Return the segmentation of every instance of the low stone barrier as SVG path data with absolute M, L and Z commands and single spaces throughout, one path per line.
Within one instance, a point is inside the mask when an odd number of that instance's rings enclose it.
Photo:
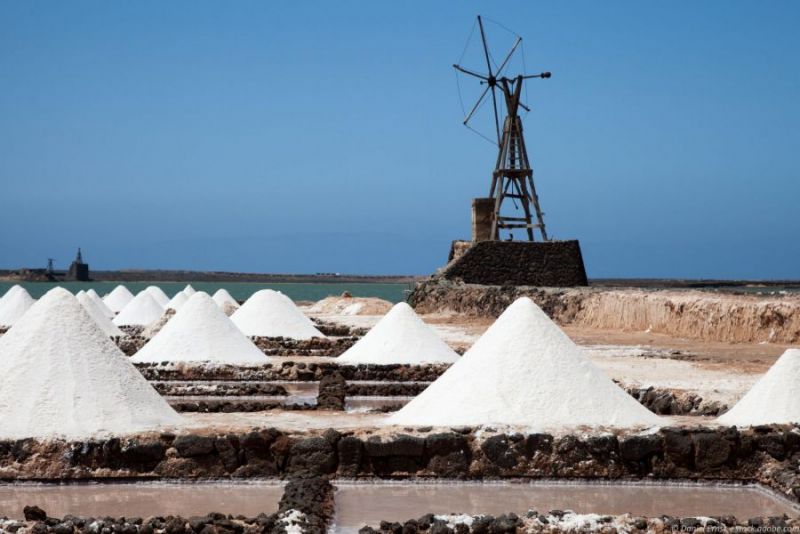
M 299 340 L 277 337 L 250 337 L 256 345 L 266 356 L 289 356 L 293 357 L 314 356 L 337 357 L 351 347 L 359 339 L 355 337 L 325 338 L 313 338 L 309 340 Z
M 800 499 L 800 427 L 764 426 L 739 430 L 735 428 L 663 428 L 653 432 L 634 434 L 553 435 L 542 433 L 492 434 L 485 428 L 478 435 L 467 427 L 441 431 L 422 429 L 384 436 L 327 430 L 323 432 L 289 433 L 272 428 L 237 434 L 168 434 L 79 442 L 22 440 L 0 442 L 0 479 L 62 479 L 127 477 L 168 478 L 172 479 L 222 477 L 227 478 L 321 476 L 349 477 L 482 479 L 489 478 L 650 479 L 730 480 L 762 483 L 795 500 Z

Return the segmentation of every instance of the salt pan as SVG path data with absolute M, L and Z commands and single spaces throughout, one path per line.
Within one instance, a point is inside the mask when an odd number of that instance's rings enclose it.
M 9 327 L 13 325 L 31 308 L 35 301 L 25 289 L 15 285 L 4 297 L 0 303 L 0 326 L 5 327 Z
M 338 363 L 355 364 L 365 363 L 380 364 L 412 364 L 435 363 L 453 363 L 460 357 L 441 339 L 431 327 L 424 323 L 408 304 L 402 302 L 397 304 L 358 342 L 336 359 Z
M 718 422 L 725 425 L 748 426 L 775 424 L 795 424 L 800 423 L 800 349 L 787 349 L 772 366 L 730 410 L 717 418 Z
M 537 428 L 590 427 L 631 427 L 659 425 L 660 419 L 612 382 L 600 369 L 596 367 L 547 315 L 530 298 L 521 298 L 514 302 L 470 349 L 438 379 L 403 408 L 388 419 L 389 424 L 446 426 L 459 425 L 511 425 Z
M 268 358 L 238 328 L 206 293 L 197 291 L 155 336 L 132 358 L 132 362 L 171 362 L 200 361 L 227 364 L 250 365 L 268 363 Z
M 134 298 L 133 294 L 123 285 L 119 285 L 107 295 L 103 299 L 104 302 L 113 312 L 118 313 Z
M 55 288 L 42 297 L 10 331 L 0 338 L 0 402 L 0 439 L 63 437 L 69 439 L 81 439 L 108 434 L 117 435 L 176 427 L 184 421 L 150 385 L 116 346 L 100 329 L 73 295 L 61 288 Z
M 147 326 L 159 319 L 165 310 L 158 304 L 149 292 L 141 290 L 112 321 L 118 326 Z
M 288 297 L 274 290 L 266 289 L 255 293 L 230 317 L 246 336 L 271 337 L 282 337 L 303 340 L 315 337 L 323 338 L 325 337 Z

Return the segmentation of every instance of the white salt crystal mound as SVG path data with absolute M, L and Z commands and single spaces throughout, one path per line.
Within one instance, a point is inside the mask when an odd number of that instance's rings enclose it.
M 118 326 L 147 326 L 159 319 L 162 315 L 164 310 L 156 301 L 148 291 L 141 291 L 128 304 L 113 320 L 113 323 Z
M 149 286 L 144 290 L 151 294 L 158 304 L 165 308 L 170 299 L 159 286 Z
M 216 291 L 212 297 L 214 301 L 220 308 L 224 309 L 232 307 L 236 309 L 240 307 L 239 303 L 232 297 L 226 289 L 222 288 Z
M 96 306 L 106 318 L 110 320 L 113 319 L 116 314 L 110 309 L 93 289 L 89 289 L 91 290 L 86 291 L 86 295 L 93 301 Z
M 460 358 L 437 334 L 431 327 L 424 323 L 421 319 L 407 303 L 402 302 L 393 306 L 391 310 L 359 341 L 337 358 L 337 363 L 348 364 L 412 364 L 435 363 L 454 363 Z
M 263 364 L 270 361 L 259 348 L 238 329 L 206 292 L 196 292 L 186 303 L 152 339 L 132 357 L 132 362 L 210 362 L 222 364 L 246 365 Z
M 306 340 L 315 337 L 322 338 L 326 337 L 314 326 L 311 320 L 300 311 L 291 299 L 281 293 L 266 288 L 255 293 L 231 316 L 232 320 L 245 335 L 263 337 L 282 337 L 300 340 Z
M 109 309 L 111 309 L 114 313 L 118 313 L 130 303 L 134 298 L 133 294 L 123 285 L 119 285 L 107 295 L 103 299 L 103 301 Z
M 181 291 L 186 294 L 187 297 L 191 297 L 196 291 L 190 284 L 186 284 L 188 285 Z
M 109 337 L 120 337 L 125 335 L 103 312 L 98 306 L 95 301 L 91 298 L 87 292 L 81 291 L 75 296 L 78 301 L 84 308 L 90 316 L 97 324 L 100 329 Z
M 81 439 L 108 434 L 116 435 L 173 428 L 182 424 L 183 420 L 152 387 L 119 349 L 100 329 L 73 295 L 61 288 L 55 288 L 42 297 L 12 329 L 0 339 L 0 419 L 0 438 L 8 439 L 60 437 L 70 439 Z
M 0 326 L 5 327 L 11 327 L 31 308 L 35 301 L 24 288 L 20 287 L 15 291 L 9 291 L 0 302 Z
M 14 294 L 15 293 L 20 290 L 23 289 L 21 285 L 15 284 L 17 285 L 12 286 L 9 290 L 4 293 L 2 297 L 0 297 L 0 304 L 7 297 Z
M 190 298 L 183 291 L 179 291 L 181 292 L 176 293 L 174 297 L 165 305 L 166 309 L 170 309 L 179 310 L 186 302 Z
M 388 424 L 413 426 L 492 425 L 524 426 L 529 428 L 600 427 L 635 427 L 660 425 L 660 419 L 611 381 L 531 299 L 524 297 L 514 302 L 464 355 L 424 391 L 387 420 Z
M 734 406 L 716 419 L 721 424 L 737 426 L 749 426 L 767 424 L 795 424 L 800 423 L 800 349 L 788 349 Z

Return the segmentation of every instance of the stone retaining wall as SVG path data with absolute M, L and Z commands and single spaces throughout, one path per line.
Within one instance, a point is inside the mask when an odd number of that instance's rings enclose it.
M 173 479 L 221 477 L 225 478 L 323 476 L 397 478 L 421 477 L 460 479 L 504 478 L 669 479 L 757 481 L 797 501 L 800 497 L 800 427 L 766 426 L 742 430 L 732 428 L 663 428 L 653 433 L 637 434 L 554 435 L 546 434 L 492 434 L 485 428 L 478 437 L 469 427 L 437 432 L 428 429 L 382 436 L 332 430 L 295 434 L 273 429 L 221 435 L 170 434 L 78 442 L 25 440 L 0 442 L 0 479 L 68 479 L 122 477 L 168 478 Z

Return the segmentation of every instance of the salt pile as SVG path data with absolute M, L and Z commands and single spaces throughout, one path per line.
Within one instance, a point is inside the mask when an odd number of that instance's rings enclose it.
M 12 286 L 5 294 L 0 297 L 0 304 L 2 303 L 5 298 L 13 294 L 22 289 L 23 289 L 21 285 L 15 284 L 17 285 Z
M 186 302 L 190 298 L 183 291 L 179 291 L 181 292 L 176 293 L 174 297 L 170 300 L 168 302 L 165 307 L 168 309 L 179 310 Z
M 103 299 L 106 306 L 114 312 L 118 313 L 133 300 L 134 296 L 124 285 L 119 285 L 107 295 Z
M 230 317 L 245 335 L 263 337 L 282 337 L 301 340 L 310 339 L 314 337 L 324 338 L 325 337 L 288 297 L 274 290 L 266 289 L 255 293 Z
M 206 293 L 197 291 L 162 329 L 138 352 L 132 358 L 132 362 L 175 362 L 200 361 L 227 364 L 249 365 L 268 363 L 268 358 L 238 328 Z
M 800 349 L 787 349 L 772 366 L 730 410 L 717 418 L 718 422 L 725 425 L 748 426 L 774 424 L 795 424 L 800 423 Z
M 121 326 L 147 326 L 160 318 L 164 310 L 156 301 L 148 291 L 141 291 L 119 313 L 113 320 L 114 324 Z
M 89 315 L 97 324 L 100 329 L 109 337 L 120 337 L 125 335 L 103 312 L 86 292 L 82 291 L 76 294 L 77 301 L 82 305 Z
M 183 420 L 150 385 L 116 346 L 98 327 L 74 296 L 62 288 L 55 288 L 42 297 L 16 325 L 0 339 L 0 422 L 0 439 L 63 437 L 70 439 L 83 439 L 100 434 L 125 434 L 179 426 Z
M 362 363 L 387 364 L 453 363 L 460 357 L 441 339 L 431 327 L 424 323 L 408 304 L 402 302 L 397 304 L 358 342 L 336 359 L 338 363 L 357 364 Z
M 511 305 L 470 349 L 438 379 L 403 408 L 388 419 L 388 424 L 447 426 L 501 424 L 540 428 L 588 427 L 629 427 L 659 425 L 660 419 L 617 386 L 585 356 L 582 352 L 530 298 L 520 298 Z
M 181 291 L 186 294 L 187 297 L 191 297 L 196 291 L 190 284 L 186 284 L 188 285 Z
M 159 286 L 149 286 L 144 290 L 151 294 L 158 304 L 165 308 L 170 299 Z
M 89 289 L 85 294 L 94 302 L 97 307 L 106 318 L 111 319 L 116 315 L 103 301 L 99 296 L 94 289 Z
M 240 307 L 238 302 L 232 297 L 226 289 L 221 288 L 213 294 L 213 299 L 222 310 L 228 315 Z
M 13 286 L 0 301 L 0 327 L 9 327 L 13 325 L 31 308 L 35 301 L 25 289 L 19 286 Z

